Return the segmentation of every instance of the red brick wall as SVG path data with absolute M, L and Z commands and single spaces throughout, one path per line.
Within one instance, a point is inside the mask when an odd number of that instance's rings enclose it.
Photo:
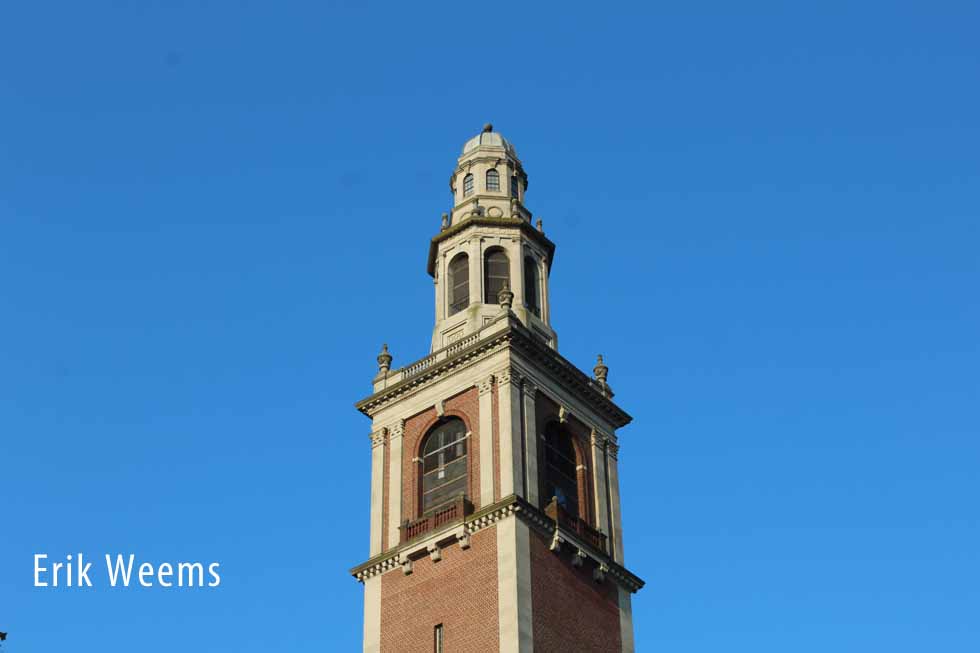
M 491 527 L 473 534 L 470 549 L 462 550 L 456 543 L 442 551 L 442 560 L 434 562 L 427 556 L 414 562 L 412 574 L 406 576 L 399 569 L 383 574 L 381 581 L 381 653 L 431 653 L 433 649 L 433 633 L 435 625 L 441 623 L 444 627 L 444 649 L 451 653 L 480 653 L 499 650 L 496 527 Z
M 439 419 L 433 407 L 405 420 L 402 448 L 402 519 L 413 519 L 419 517 L 419 465 L 413 462 L 413 458 L 419 457 L 422 439 Z M 468 492 L 471 502 L 475 505 L 479 505 L 480 478 L 479 455 L 479 399 L 477 387 L 472 387 L 450 398 L 444 399 L 444 411 L 446 416 L 455 416 L 462 419 L 471 435 L 468 444 Z M 389 542 L 390 546 L 397 544 L 398 535 L 394 533 Z
M 534 649 L 536 653 L 609 653 L 621 651 L 621 642 L 617 586 L 609 578 L 600 584 L 592 580 L 592 567 L 589 561 L 579 568 L 571 566 L 571 552 L 553 553 L 542 535 L 532 530 L 530 541 Z

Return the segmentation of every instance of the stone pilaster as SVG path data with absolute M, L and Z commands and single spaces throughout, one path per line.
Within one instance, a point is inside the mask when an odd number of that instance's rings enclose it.
M 480 507 L 487 506 L 494 502 L 494 454 L 492 427 L 492 390 L 494 379 L 492 375 L 478 384 L 479 398 L 479 441 L 480 463 Z
M 526 378 L 523 387 L 524 409 L 524 441 L 526 474 L 525 483 L 525 498 L 534 506 L 539 506 L 539 496 L 538 463 L 537 459 L 538 443 L 536 413 L 536 405 L 537 387 Z
M 402 519 L 402 447 L 404 427 L 404 421 L 400 420 L 388 428 L 389 439 L 388 443 L 389 449 L 388 518 L 387 531 L 388 535 L 387 546 L 389 547 L 397 545 L 399 541 L 399 529 Z
M 371 557 L 382 552 L 383 514 L 383 478 L 384 472 L 383 468 L 385 443 L 387 434 L 385 429 L 383 428 L 371 434 L 372 458 L 371 487 L 370 538 L 370 545 L 369 549 Z
M 531 597 L 530 536 L 529 526 L 512 514 L 496 525 L 498 568 L 498 620 L 500 653 L 530 653 L 533 649 L 533 621 Z
M 609 493 L 610 519 L 612 530 L 611 535 L 613 542 L 611 551 L 616 562 L 624 566 L 623 550 L 621 508 L 618 469 L 618 445 L 610 440 L 606 444 L 607 462 L 607 473 Z
M 508 367 L 495 374 L 495 378 L 498 382 L 498 413 L 500 456 L 500 495 L 504 497 L 514 494 L 524 497 L 523 476 L 523 464 L 521 448 L 522 442 L 522 427 L 520 417 L 520 375 Z
M 591 432 L 590 439 L 592 458 L 592 484 L 595 489 L 594 496 L 595 503 L 594 512 L 598 529 L 608 536 L 612 531 L 609 521 L 606 471 L 607 466 L 606 455 L 606 437 L 594 428 Z

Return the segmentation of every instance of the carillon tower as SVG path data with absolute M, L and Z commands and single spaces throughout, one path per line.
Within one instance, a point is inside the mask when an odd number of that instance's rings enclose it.
M 634 651 L 630 596 L 644 584 L 625 567 L 619 490 L 617 430 L 632 419 L 615 404 L 601 355 L 590 376 L 561 356 L 550 318 L 549 278 L 555 247 L 524 205 L 529 180 L 513 146 L 489 125 L 467 142 L 449 181 L 455 204 L 429 245 L 427 267 L 435 286 L 435 320 L 430 355 L 398 369 L 392 367 L 393 355 L 383 347 L 371 394 L 356 405 L 371 421 L 371 498 L 369 559 L 351 571 L 364 585 L 364 651 L 373 653 L 594 652 Z

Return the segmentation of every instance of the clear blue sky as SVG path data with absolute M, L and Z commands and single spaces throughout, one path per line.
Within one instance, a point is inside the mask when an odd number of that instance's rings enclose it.
M 980 649 L 980 529 L 978 525 L 980 270 L 980 9 L 976 3 L 504 3 L 400 4 L 205 2 L 23 2 L 0 13 L 0 630 L 12 631 L 4 651 L 354 651 L 361 640 L 361 588 L 346 571 L 367 557 L 369 422 L 351 406 L 369 392 L 379 345 L 388 341 L 398 366 L 427 354 L 433 308 L 424 255 L 449 199 L 447 180 L 462 144 L 488 120 L 515 143 L 530 175 L 528 203 L 558 247 L 552 278 L 553 315 L 563 355 L 587 370 L 603 352 L 618 399 L 636 421 L 620 433 L 627 562 L 648 584 L 633 602 L 638 650 L 681 652 L 971 651 Z M 223 582 L 217 591 L 32 589 L 32 554 L 131 552 L 149 561 L 220 560 Z

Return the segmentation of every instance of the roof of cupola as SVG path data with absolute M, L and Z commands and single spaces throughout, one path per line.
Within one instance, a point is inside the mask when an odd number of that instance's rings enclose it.
M 500 134 L 493 131 L 493 126 L 488 122 L 484 127 L 481 133 L 468 140 L 464 145 L 462 155 L 465 155 L 482 146 L 503 148 L 516 157 L 516 152 L 512 144 Z

